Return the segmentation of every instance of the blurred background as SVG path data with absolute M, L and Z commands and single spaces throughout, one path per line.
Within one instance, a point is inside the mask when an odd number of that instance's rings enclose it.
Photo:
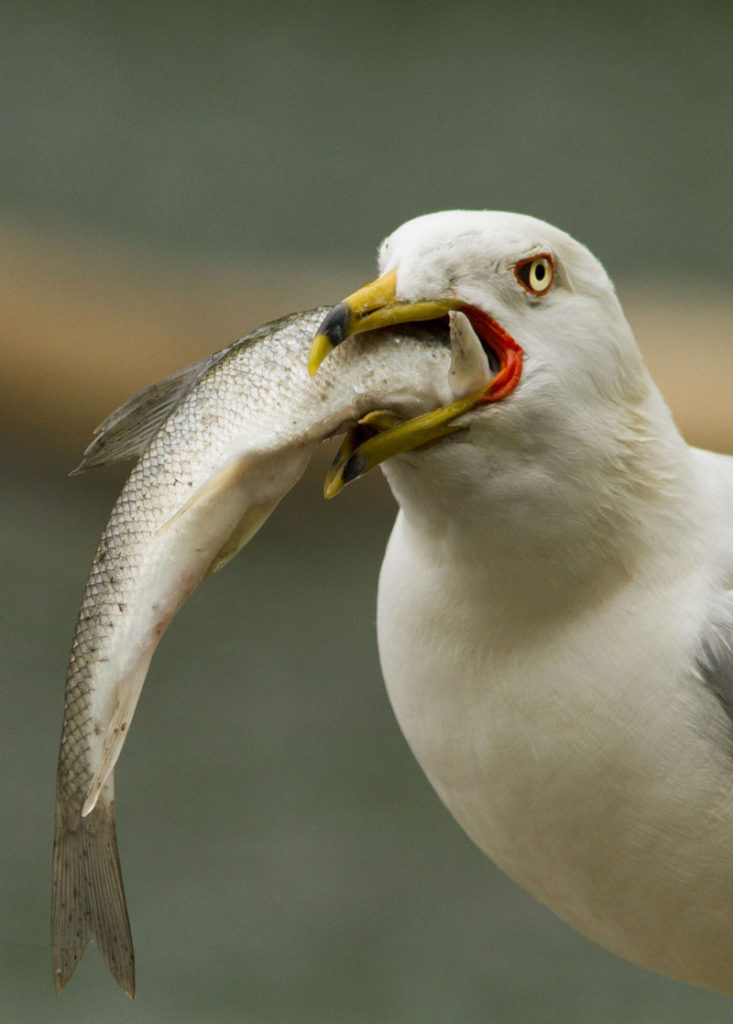
M 451 207 L 515 209 L 553 221 L 589 245 L 610 270 L 649 364 L 689 441 L 733 451 L 730 240 L 733 97 L 733 9 L 729 3 L 420 3 L 139 2 L 82 4 L 5 0 L 0 8 L 0 417 L 2 433 L 2 747 L 5 779 L 0 791 L 0 1021 L 339 1024 L 730 1021 L 733 1003 L 625 964 L 573 933 L 496 871 L 445 813 L 405 747 L 384 696 L 373 633 L 376 573 L 395 508 L 378 473 L 326 505 L 320 496 L 325 454 L 241 557 L 194 595 L 169 630 L 155 660 L 116 778 L 120 845 L 138 959 L 138 998 L 129 1004 L 92 949 L 59 1000 L 49 967 L 48 922 L 54 776 L 68 647 L 91 557 L 125 472 L 110 470 L 67 479 L 96 423 L 137 389 L 283 313 L 337 300 L 373 276 L 375 246 L 396 225 L 419 213 Z

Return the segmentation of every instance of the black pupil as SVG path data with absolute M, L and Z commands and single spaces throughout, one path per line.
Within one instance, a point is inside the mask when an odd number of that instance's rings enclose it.
M 535 276 L 538 281 L 542 281 L 545 275 L 545 267 L 543 263 L 537 263 L 535 267 Z

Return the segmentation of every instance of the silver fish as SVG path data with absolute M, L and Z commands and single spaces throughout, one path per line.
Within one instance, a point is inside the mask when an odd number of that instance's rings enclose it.
M 316 445 L 332 435 L 349 432 L 335 463 L 333 491 L 371 465 L 354 457 L 360 443 L 396 427 L 402 420 L 443 406 L 483 387 L 491 375 L 485 353 L 462 314 L 451 314 L 451 327 L 406 325 L 355 338 L 337 349 L 314 381 L 307 373 L 309 341 L 328 310 L 318 309 L 266 325 L 229 347 L 141 392 L 104 421 L 77 470 L 139 456 L 99 542 L 78 618 L 67 676 L 65 708 L 58 766 L 52 901 L 52 954 L 54 978 L 59 992 L 67 983 L 90 941 L 95 941 L 117 982 L 132 997 L 134 993 L 134 956 L 116 841 L 113 794 L 113 769 L 124 743 L 152 655 L 167 625 L 198 583 L 225 564 L 255 533 L 303 471 Z

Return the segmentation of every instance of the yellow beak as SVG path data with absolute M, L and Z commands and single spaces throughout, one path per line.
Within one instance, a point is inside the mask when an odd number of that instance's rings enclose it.
M 370 413 L 347 435 L 326 478 L 324 492 L 327 499 L 335 496 L 345 485 L 392 456 L 433 442 L 464 427 L 455 425 L 452 421 L 475 406 L 483 398 L 483 390 L 446 406 L 412 419 L 402 421 L 393 414 L 383 410 Z M 393 271 L 357 291 L 333 308 L 324 320 L 312 344 L 309 360 L 309 373 L 314 376 L 323 360 L 339 344 L 351 335 L 395 324 L 438 319 L 463 305 L 455 300 L 424 301 L 413 303 L 398 303 L 395 294 L 397 273 Z
M 402 420 L 392 414 L 392 425 L 387 426 L 390 415 L 387 411 L 379 410 L 366 416 L 347 434 L 327 475 L 324 484 L 324 496 L 330 499 L 340 492 L 345 485 L 362 476 L 370 470 L 395 455 L 427 445 L 448 435 L 469 428 L 451 422 L 480 403 L 484 393 L 483 389 L 450 404 L 412 419 Z

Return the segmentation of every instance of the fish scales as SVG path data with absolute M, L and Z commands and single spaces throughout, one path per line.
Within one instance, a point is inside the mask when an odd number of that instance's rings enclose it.
M 55 980 L 59 992 L 70 978 L 89 941 L 95 941 L 119 984 L 131 997 L 134 993 L 134 956 L 115 838 L 113 772 L 155 647 L 174 614 L 203 577 L 223 564 L 250 538 L 302 472 L 315 446 L 327 436 L 344 431 L 371 409 L 386 407 L 406 417 L 454 397 L 448 382 L 451 365 L 447 328 L 407 326 L 373 333 L 368 342 L 358 337 L 338 349 L 314 381 L 307 374 L 308 343 L 327 310 L 318 309 L 267 325 L 223 351 L 140 394 L 106 420 L 79 468 L 142 453 L 117 500 L 96 552 L 78 618 L 68 670 L 62 736 L 58 766 L 52 914 L 52 954 Z

